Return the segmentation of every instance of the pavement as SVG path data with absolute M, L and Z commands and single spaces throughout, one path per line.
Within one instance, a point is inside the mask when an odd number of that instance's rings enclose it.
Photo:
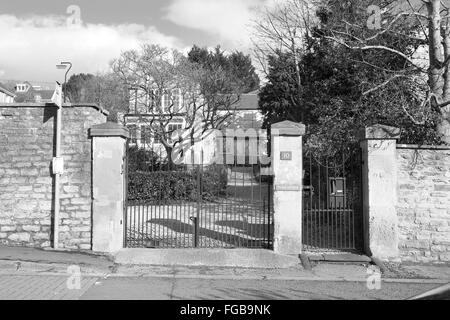
M 436 284 L 410 283 L 383 283 L 379 290 L 369 290 L 364 282 L 299 281 L 287 280 L 253 280 L 243 279 L 239 280 L 203 279 L 146 278 L 112 278 L 104 280 L 99 280 L 93 287 L 79 298 L 83 300 L 114 299 L 153 300 L 269 300 L 380 300 L 389 300 L 406 299 L 427 290 L 434 288 Z
M 261 253 L 257 261 L 265 261 L 261 258 L 273 257 L 272 268 L 241 267 L 235 261 L 233 265 L 171 265 L 121 264 L 109 256 L 14 247 L 0 247 L 0 299 L 196 299 L 386 299 L 405 299 L 450 282 L 450 265 L 389 265 L 384 275 L 375 266 L 363 261 L 350 263 L 342 262 L 313 261 L 311 270 L 303 268 L 299 260 L 293 263 L 292 257 L 281 256 L 275 257 L 273 252 Z M 223 250 L 223 254 L 239 257 L 246 251 Z M 243 261 L 249 265 L 249 255 Z M 281 268 L 278 263 L 287 263 Z M 217 257 L 218 253 L 214 251 L 212 255 Z M 375 285 L 378 278 L 380 286 Z M 195 254 L 190 251 L 187 256 Z
M 277 254 L 270 250 L 258 249 L 150 249 L 141 248 L 131 249 L 127 248 L 119 251 L 114 257 L 114 261 L 119 264 L 144 265 L 183 266 L 190 266 L 231 267 L 252 268 L 256 269 L 263 268 L 275 269 L 297 267 L 300 263 L 298 256 L 293 256 Z

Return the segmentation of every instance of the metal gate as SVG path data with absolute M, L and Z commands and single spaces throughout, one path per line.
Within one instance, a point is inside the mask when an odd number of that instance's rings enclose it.
M 361 179 L 361 153 L 359 148 L 342 150 L 332 155 L 325 155 L 309 150 L 304 153 L 304 162 L 303 221 L 302 233 L 304 250 L 322 250 L 326 249 L 337 250 L 363 250 Z
M 238 247 L 253 248 L 271 248 L 273 215 L 272 202 L 272 178 L 268 172 L 269 167 L 258 164 L 253 165 L 243 164 L 215 164 L 175 165 L 169 163 L 163 149 L 159 147 L 139 147 L 135 145 L 129 145 L 127 159 L 127 197 L 125 215 L 125 247 L 166 248 L 234 248 Z

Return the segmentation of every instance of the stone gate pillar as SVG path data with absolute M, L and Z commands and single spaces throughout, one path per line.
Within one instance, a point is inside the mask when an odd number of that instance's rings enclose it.
M 298 255 L 302 250 L 302 209 L 303 169 L 302 138 L 305 132 L 305 125 L 289 121 L 284 121 L 271 126 L 272 146 L 272 163 L 274 175 L 274 251 L 281 254 L 294 254 Z
M 361 138 L 362 157 L 363 161 L 362 170 L 364 242 L 366 254 L 373 256 L 380 259 L 386 259 L 398 257 L 399 253 L 398 245 L 399 241 L 398 236 L 398 219 L 396 210 L 397 198 L 397 172 L 396 149 L 396 140 L 400 138 L 400 129 L 382 125 L 374 125 L 365 129 Z
M 126 141 L 129 136 L 128 129 L 118 123 L 108 122 L 103 124 L 97 125 L 90 129 L 90 135 L 92 139 L 93 169 L 93 213 L 92 250 L 97 252 L 112 253 L 122 249 L 124 245 L 124 220 L 125 182 L 125 170 L 124 157 L 126 153 Z

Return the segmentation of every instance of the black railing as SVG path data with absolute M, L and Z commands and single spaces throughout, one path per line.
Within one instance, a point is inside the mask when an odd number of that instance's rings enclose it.
M 362 250 L 362 239 L 360 230 L 362 226 L 360 170 L 361 162 L 359 149 L 340 153 L 331 157 L 321 157 L 307 151 L 304 155 L 304 174 L 302 234 L 304 249 L 309 250 L 321 250 L 325 249 L 346 250 Z
M 134 147 L 128 155 L 128 178 L 127 201 L 125 217 L 125 239 L 127 247 L 168 248 L 186 248 L 195 247 L 214 248 L 218 247 L 229 248 L 243 247 L 248 248 L 271 248 L 273 228 L 272 187 L 272 178 L 266 175 L 268 170 L 262 170 L 260 164 L 251 165 L 219 164 L 169 165 L 167 160 L 161 152 L 138 150 Z M 142 161 L 150 158 L 148 167 L 136 161 Z

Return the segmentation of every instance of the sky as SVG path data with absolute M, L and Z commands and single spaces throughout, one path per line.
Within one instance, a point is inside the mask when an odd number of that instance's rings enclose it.
M 49 81 L 62 80 L 64 72 L 56 69 L 55 65 L 62 61 L 69 61 L 73 63 L 72 73 L 94 73 L 107 71 L 110 61 L 119 56 L 122 51 L 137 48 L 142 43 L 153 43 L 185 51 L 194 44 L 204 47 L 213 47 L 220 45 L 225 51 L 240 50 L 248 53 L 250 46 L 251 23 L 256 17 L 257 10 L 274 0 L 57 0 L 16 0 L 12 1 L 0 0 L 0 79 L 39 81 Z

